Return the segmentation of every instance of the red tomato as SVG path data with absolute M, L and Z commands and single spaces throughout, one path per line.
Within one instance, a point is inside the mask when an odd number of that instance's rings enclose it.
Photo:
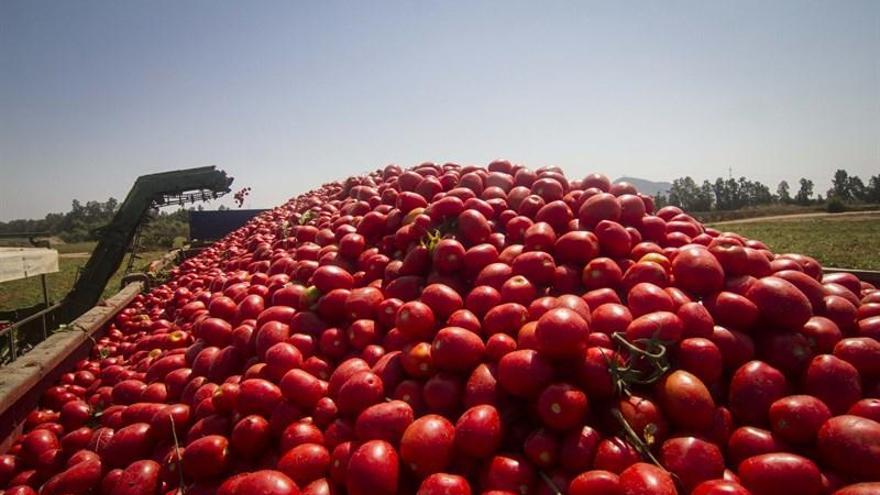
M 810 460 L 794 454 L 786 453 L 771 453 L 748 458 L 739 465 L 738 473 L 744 486 L 755 495 L 820 495 L 823 491 L 821 475 L 817 466 Z
M 677 495 L 677 490 L 672 478 L 669 473 L 651 464 L 639 462 L 624 470 L 619 476 L 619 481 L 622 495 L 638 495 L 642 494 L 661 495 Z

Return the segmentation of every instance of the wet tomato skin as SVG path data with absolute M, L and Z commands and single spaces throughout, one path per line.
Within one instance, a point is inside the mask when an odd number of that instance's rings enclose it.
M 819 495 L 824 491 L 820 472 L 815 463 L 803 457 L 788 453 L 769 453 L 748 458 L 739 465 L 738 473 L 743 485 L 755 495 Z
M 691 495 L 752 495 L 745 487 L 733 481 L 720 479 L 709 480 L 697 485 L 691 493 Z
M 698 377 L 684 370 L 678 370 L 671 373 L 659 383 L 657 391 L 666 414 L 670 421 L 681 428 L 692 431 L 704 431 L 710 427 L 714 417 L 715 403 L 707 387 Z
M 880 423 L 869 419 L 850 415 L 843 415 L 834 417 L 825 422 L 819 430 L 817 437 L 817 443 L 820 455 L 828 465 L 843 474 L 866 480 L 875 480 L 880 479 L 880 458 L 877 454 L 880 449 Z
M 783 440 L 795 444 L 806 444 L 811 442 L 815 439 L 816 433 L 823 423 L 831 417 L 831 411 L 820 399 L 807 395 L 795 395 L 782 398 L 776 401 L 770 406 L 769 414 L 772 431 Z
M 729 406 L 735 418 L 744 424 L 759 425 L 765 425 L 768 421 L 768 411 L 771 404 L 786 395 L 789 389 L 788 381 L 783 373 L 764 362 L 755 360 L 742 365 L 732 376 L 728 394 Z
M 668 472 L 652 464 L 641 462 L 632 465 L 619 474 L 620 486 L 622 495 L 638 495 L 642 494 L 659 495 L 677 495 L 678 491 L 672 478 Z
M 723 473 L 725 465 L 721 450 L 713 443 L 693 437 L 676 437 L 663 442 L 660 453 L 660 461 L 663 466 L 676 476 L 686 490 L 692 490 L 695 486 L 704 481 L 720 477 Z
M 621 495 L 621 490 L 618 475 L 608 471 L 598 470 L 591 470 L 580 474 L 571 481 L 568 488 L 568 495 Z
M 842 488 L 834 492 L 834 495 L 873 495 L 880 492 L 880 482 L 865 482 L 851 485 Z

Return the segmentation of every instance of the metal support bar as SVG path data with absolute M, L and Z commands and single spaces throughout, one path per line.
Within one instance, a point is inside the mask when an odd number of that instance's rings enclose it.
M 47 285 L 47 279 L 46 274 L 41 274 L 41 280 L 43 299 L 46 309 L 49 305 L 49 299 Z M 42 313 L 42 332 L 44 341 L 48 336 L 46 313 Z
M 46 324 L 45 319 L 46 315 L 56 310 L 62 306 L 59 302 L 27 317 L 13 323 L 9 326 L 0 330 L 0 338 L 6 335 L 8 339 L 8 345 L 10 352 L 10 360 L 14 361 L 18 356 L 17 340 L 18 328 L 35 320 L 38 318 L 42 318 L 44 322 L 44 329 Z M 44 330 L 44 340 L 48 337 L 47 330 Z
M 16 344 L 16 333 L 17 333 L 16 329 L 12 327 L 7 327 L 10 329 L 7 333 L 11 359 L 13 362 L 16 358 L 16 351 L 17 353 Z
M 42 393 L 58 379 L 61 373 L 72 368 L 76 360 L 88 356 L 93 344 L 93 339 L 101 335 L 108 323 L 141 292 L 143 286 L 139 283 L 133 283 L 107 300 L 104 304 L 94 307 L 72 322 L 66 331 L 55 332 L 47 339 L 19 359 L 4 368 L 0 376 L 0 443 L 0 452 L 5 452 L 15 438 L 14 431 L 22 424 L 28 413 L 36 407 Z

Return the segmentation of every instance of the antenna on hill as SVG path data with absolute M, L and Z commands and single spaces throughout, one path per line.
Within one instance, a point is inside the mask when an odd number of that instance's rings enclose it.
M 729 179 L 730 179 L 734 178 L 732 176 L 732 166 L 730 166 L 728 167 L 729 171 Z

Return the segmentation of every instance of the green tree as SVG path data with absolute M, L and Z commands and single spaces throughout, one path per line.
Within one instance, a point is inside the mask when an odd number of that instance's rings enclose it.
M 863 182 L 860 177 L 854 175 L 849 177 L 848 182 L 847 188 L 851 198 L 856 200 L 863 201 L 868 201 L 868 190 Z
M 697 200 L 696 211 L 709 211 L 712 209 L 713 197 L 713 191 L 712 184 L 708 180 L 704 180 L 698 192 Z
M 870 177 L 866 193 L 867 201 L 874 203 L 880 203 L 880 175 Z
M 782 180 L 777 187 L 777 194 L 778 198 L 781 203 L 791 203 L 790 189 L 789 185 L 786 180 Z
M 839 169 L 835 171 L 832 181 L 832 188 L 828 195 L 844 201 L 852 199 L 852 196 L 850 188 L 850 182 L 848 174 L 845 170 Z
M 799 180 L 800 188 L 798 192 L 795 197 L 795 202 L 801 205 L 806 205 L 810 204 L 813 193 L 813 189 L 814 185 L 813 181 L 805 178 L 802 178 Z

